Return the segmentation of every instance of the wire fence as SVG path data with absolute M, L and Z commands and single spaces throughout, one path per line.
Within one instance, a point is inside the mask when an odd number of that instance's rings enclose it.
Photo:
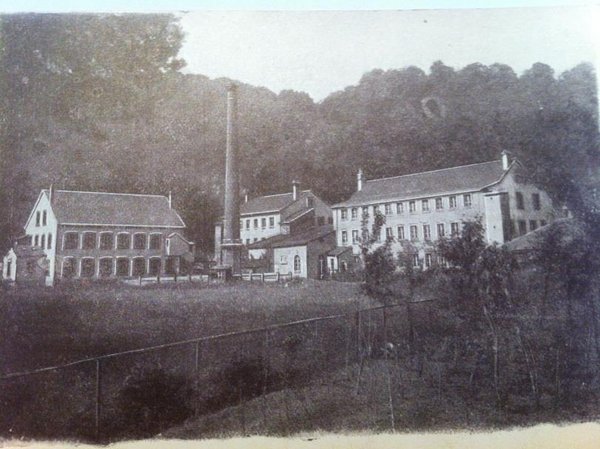
M 112 438 L 127 421 L 124 402 L 136 396 L 123 396 L 123 386 L 130 384 L 136 373 L 155 366 L 170 374 L 158 387 L 147 380 L 138 388 L 163 388 L 173 393 L 173 379 L 184 384 L 191 397 L 186 398 L 196 416 L 218 411 L 230 406 L 241 406 L 236 426 L 241 432 L 263 433 L 269 428 L 278 427 L 289 430 L 298 424 L 291 419 L 287 393 L 284 406 L 269 404 L 269 393 L 279 391 L 293 391 L 319 379 L 331 386 L 339 375 L 353 384 L 356 392 L 360 392 L 364 360 L 379 354 L 387 357 L 386 351 L 405 340 L 407 331 L 405 307 L 407 302 L 358 310 L 353 313 L 317 317 L 252 329 L 207 336 L 93 357 L 24 372 L 5 374 L 0 379 L 2 410 L 0 414 L 0 429 L 4 435 L 19 434 L 48 438 L 81 437 L 101 441 Z M 259 397 L 260 410 L 245 410 L 246 404 Z M 141 428 L 145 425 L 136 410 L 128 410 Z M 297 398 L 293 401 L 305 407 L 310 398 Z M 260 426 L 247 416 L 261 414 Z M 286 410 L 283 418 L 270 410 Z

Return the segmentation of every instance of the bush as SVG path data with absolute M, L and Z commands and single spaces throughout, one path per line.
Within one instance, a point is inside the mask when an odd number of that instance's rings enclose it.
M 192 415 L 193 409 L 190 402 L 196 396 L 193 389 L 188 385 L 185 376 L 164 370 L 160 367 L 135 367 L 132 372 L 127 378 L 118 398 L 118 410 L 120 415 L 118 419 L 117 431 L 128 436 L 149 437 L 180 423 Z

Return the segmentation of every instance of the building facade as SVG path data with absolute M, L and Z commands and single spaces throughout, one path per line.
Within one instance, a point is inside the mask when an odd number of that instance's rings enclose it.
M 55 190 L 51 189 L 41 191 L 25 226 L 25 232 L 32 247 L 41 248 L 46 255 L 48 262 L 45 284 L 52 285 L 55 280 L 63 278 L 89 278 L 93 279 L 168 274 L 178 271 L 182 256 L 192 254 L 193 244 L 185 240 L 182 234 L 185 228 L 183 220 L 171 206 L 170 196 Z M 182 249 L 181 239 L 186 242 L 188 248 Z
M 392 251 L 396 254 L 403 252 L 412 252 L 415 266 L 428 267 L 436 263 L 435 241 L 441 238 L 459 234 L 463 223 L 479 219 L 483 224 L 487 242 L 501 244 L 551 222 L 562 215 L 562 211 L 554 205 L 546 193 L 528 181 L 525 169 L 517 160 L 511 162 L 504 151 L 500 160 L 382 179 L 364 180 L 362 172 L 357 175 L 357 191 L 346 201 L 333 206 L 337 245 L 343 247 L 352 247 L 354 254 L 360 254 L 360 243 L 364 224 L 370 231 L 377 210 L 385 216 L 386 221 L 377 239 L 381 244 L 387 240 L 392 241 Z
M 277 235 L 293 235 L 315 226 L 321 226 L 327 224 L 331 224 L 333 220 L 331 207 L 309 190 L 300 190 L 298 182 L 293 182 L 292 192 L 262 196 L 245 200 L 240 207 L 240 240 L 247 250 L 250 245 Z M 222 223 L 218 222 L 215 226 L 215 260 L 219 263 L 223 238 L 223 230 Z M 251 249 L 251 258 L 261 258 L 265 252 L 261 248 Z

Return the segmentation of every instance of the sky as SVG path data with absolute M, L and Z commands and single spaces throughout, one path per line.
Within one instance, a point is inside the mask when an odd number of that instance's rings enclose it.
M 561 7 L 440 10 L 331 11 L 198 11 L 181 14 L 181 24 L 186 36 L 180 55 L 188 62 L 184 72 L 202 74 L 211 78 L 226 77 L 257 86 L 264 86 L 275 92 L 287 89 L 307 92 L 318 102 L 333 92 L 358 83 L 363 74 L 373 69 L 398 69 L 413 65 L 427 71 L 434 61 L 439 60 L 457 69 L 474 62 L 486 64 L 506 63 L 519 74 L 536 62 L 544 62 L 560 73 L 584 61 L 595 63 L 599 61 L 600 23 L 600 8 L 589 6 L 565 6 Z

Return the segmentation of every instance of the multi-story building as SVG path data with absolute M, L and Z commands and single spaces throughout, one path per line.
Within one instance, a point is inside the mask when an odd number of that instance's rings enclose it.
M 58 278 L 103 278 L 140 276 L 146 274 L 153 275 L 177 272 L 182 257 L 191 255 L 194 246 L 182 236 L 186 224 L 172 207 L 170 196 L 55 190 L 51 189 L 41 191 L 25 226 L 25 232 L 32 246 L 43 250 L 47 258 L 46 284 L 51 284 Z
M 313 227 L 332 223 L 332 212 L 330 207 L 310 190 L 300 190 L 298 182 L 293 182 L 292 192 L 262 196 L 249 199 L 246 197 L 244 201 L 240 206 L 240 240 L 246 247 L 256 242 L 281 234 L 293 234 Z M 222 223 L 218 222 L 215 226 L 215 259 L 219 261 L 220 250 L 222 239 Z
M 464 222 L 480 219 L 484 227 L 487 242 L 503 243 L 547 224 L 563 214 L 553 203 L 546 193 L 527 180 L 526 169 L 516 160 L 510 162 L 507 152 L 503 152 L 500 160 L 381 179 L 365 180 L 360 170 L 357 177 L 357 190 L 348 200 L 333 206 L 337 245 L 343 247 L 352 247 L 354 254 L 359 255 L 363 224 L 370 230 L 372 226 L 374 213 L 378 211 L 385 215 L 386 220 L 378 239 L 382 244 L 385 240 L 392 240 L 392 252 L 410 251 L 413 255 L 414 264 L 427 267 L 435 263 L 435 241 L 440 238 L 458 234 Z

